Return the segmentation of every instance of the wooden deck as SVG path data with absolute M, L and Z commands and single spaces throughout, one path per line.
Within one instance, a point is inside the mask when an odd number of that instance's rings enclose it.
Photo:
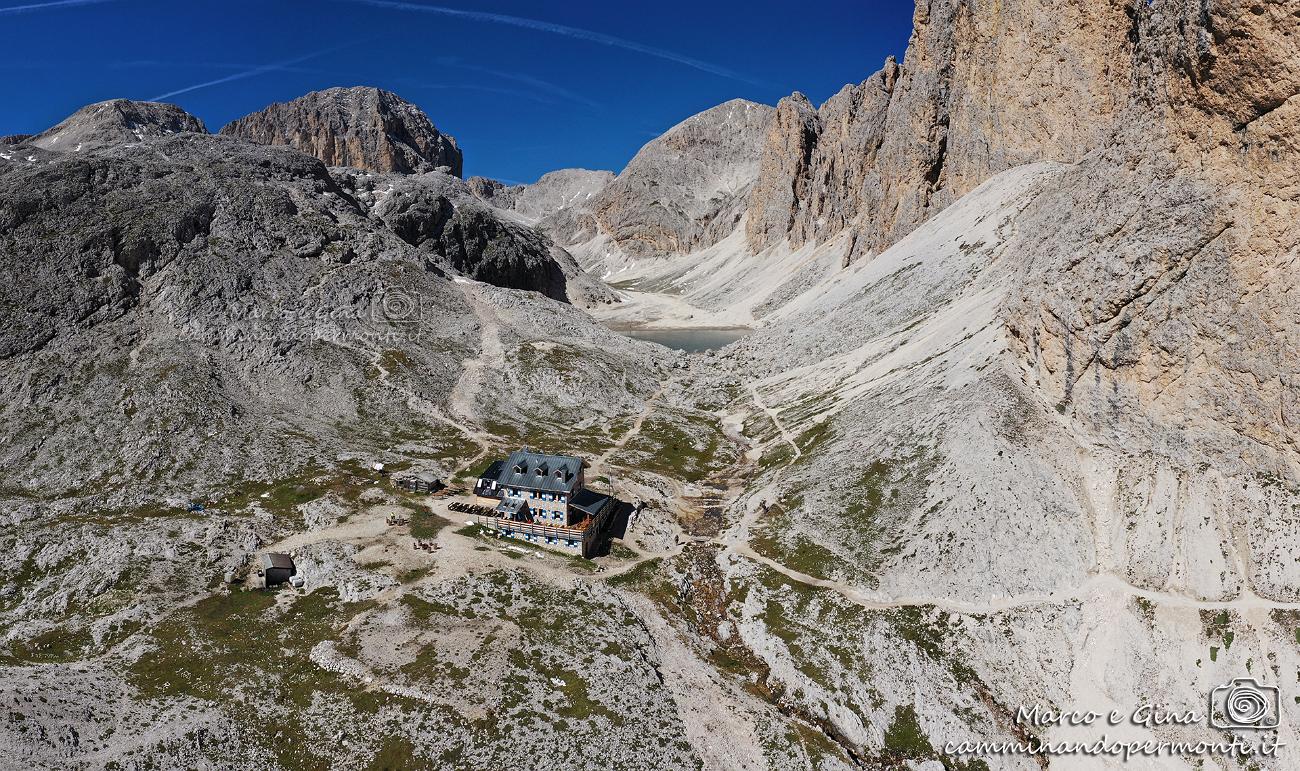
M 514 521 L 493 516 L 475 515 L 475 521 L 480 525 L 498 530 L 506 530 L 545 537 L 569 540 L 583 540 L 591 523 L 590 519 L 584 521 L 581 527 L 537 524 L 537 523 Z

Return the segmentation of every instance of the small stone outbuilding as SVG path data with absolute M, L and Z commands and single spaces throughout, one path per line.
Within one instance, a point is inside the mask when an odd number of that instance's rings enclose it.
M 416 493 L 434 493 L 440 491 L 445 486 L 439 478 L 434 474 L 426 472 L 414 472 L 399 476 L 394 479 L 394 484 L 401 489 Z
M 261 567 L 266 586 L 273 586 L 288 582 L 296 573 L 296 567 L 292 559 L 288 554 L 278 553 L 266 553 L 261 556 Z

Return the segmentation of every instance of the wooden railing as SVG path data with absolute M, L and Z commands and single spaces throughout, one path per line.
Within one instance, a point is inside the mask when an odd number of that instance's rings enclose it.
M 502 518 L 482 515 L 476 515 L 475 519 L 480 525 L 500 530 L 508 529 L 513 531 L 553 538 L 582 540 L 586 532 L 586 528 L 539 524 L 530 522 L 514 521 Z M 589 526 L 590 521 L 586 521 L 582 524 Z

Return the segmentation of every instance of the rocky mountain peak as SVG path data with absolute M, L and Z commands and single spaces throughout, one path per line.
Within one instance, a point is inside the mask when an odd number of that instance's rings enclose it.
M 643 147 L 615 180 L 606 187 L 593 207 L 602 230 L 631 255 L 652 255 L 689 251 L 714 244 L 733 231 L 743 212 L 746 196 L 758 175 L 762 146 L 775 108 L 741 99 L 734 99 L 686 119 Z
M 29 144 L 48 150 L 71 152 L 140 141 L 148 137 L 161 136 L 184 132 L 207 133 L 207 129 L 200 119 L 171 104 L 115 99 L 89 105 L 79 110 L 55 126 L 28 140 Z
M 375 172 L 422 173 L 445 167 L 456 177 L 462 174 L 462 154 L 453 137 L 442 133 L 417 106 L 388 91 L 372 87 L 338 87 L 310 93 L 289 102 L 274 104 L 261 111 L 236 120 L 222 128 L 220 133 L 263 144 L 290 146 L 314 156 L 333 166 L 347 166 Z

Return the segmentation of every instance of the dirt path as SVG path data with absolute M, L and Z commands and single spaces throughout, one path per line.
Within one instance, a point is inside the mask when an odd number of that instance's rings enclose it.
M 1060 605 L 1072 602 L 1082 602 L 1107 594 L 1117 594 L 1140 597 L 1160 605 L 1201 610 L 1237 610 L 1254 609 L 1277 610 L 1300 610 L 1300 602 L 1291 603 L 1268 600 L 1248 591 L 1232 600 L 1220 601 L 1201 600 L 1177 594 L 1140 588 L 1114 573 L 1094 573 L 1076 587 L 1044 593 L 1028 593 L 984 601 L 970 602 L 934 596 L 894 597 L 880 593 L 865 591 L 840 581 L 822 579 L 793 570 L 776 561 L 757 553 L 745 543 L 738 543 L 724 536 L 712 541 L 729 551 L 764 565 L 791 580 L 809 586 L 831 590 L 864 609 L 877 610 L 930 606 L 967 615 L 994 613 L 1045 605 Z
M 379 374 L 378 383 L 403 395 L 409 408 L 435 422 L 452 428 L 478 447 L 478 453 L 450 472 L 452 478 L 481 463 L 502 439 L 482 428 L 476 405 L 485 380 L 485 372 L 505 367 L 504 347 L 500 338 L 500 323 L 494 308 L 480 297 L 474 283 L 458 281 L 456 285 L 460 288 L 479 321 L 481 330 L 479 355 L 465 362 L 461 373 L 449 396 L 450 415 L 435 403 L 393 379 L 392 372 L 384 366 L 382 350 L 370 351 L 335 340 L 331 342 L 367 358 Z
M 631 427 L 619 439 L 597 458 L 588 464 L 588 477 L 592 479 L 599 476 L 610 456 L 616 452 L 624 448 L 631 439 L 639 435 L 645 421 L 651 414 L 669 387 L 678 381 L 678 377 L 672 377 L 667 380 L 646 400 L 642 410 L 635 419 Z
M 434 422 L 449 426 L 464 435 L 466 439 L 480 447 L 480 453 L 472 460 L 467 462 L 466 466 L 473 464 L 490 449 L 490 440 L 496 438 L 481 430 L 468 427 L 464 422 L 451 418 L 435 403 L 405 386 L 393 380 L 391 371 L 384 366 L 382 350 L 369 351 L 337 340 L 330 340 L 333 344 L 351 351 L 367 359 L 378 373 L 377 383 L 396 392 L 404 397 L 409 408 Z
M 385 517 L 381 514 L 369 513 L 360 513 L 345 523 L 325 528 L 295 533 L 276 543 L 267 546 L 261 551 L 268 552 L 288 552 L 307 546 L 327 541 L 372 544 L 384 538 L 393 528 L 387 524 Z M 394 531 L 395 537 L 398 531 Z
M 802 455 L 801 451 L 794 439 L 784 426 L 778 416 L 778 411 L 767 406 L 762 400 L 754 384 L 748 382 L 746 386 L 754 402 L 771 420 L 784 440 L 789 444 L 793 451 L 795 460 L 799 459 Z
M 469 423 L 476 423 L 479 419 L 477 402 L 485 380 L 485 372 L 494 369 L 505 369 L 505 355 L 500 336 L 501 326 L 494 308 L 482 299 L 475 284 L 468 282 L 456 282 L 479 321 L 480 327 L 480 352 L 478 356 L 465 362 L 461 375 L 450 395 L 451 411 Z
M 1143 598 L 1159 605 L 1205 610 L 1300 610 L 1300 602 L 1279 602 L 1260 597 L 1248 590 L 1232 600 L 1219 601 L 1203 600 L 1178 594 L 1141 588 L 1102 565 L 1077 586 L 1044 593 L 1027 593 L 982 601 L 971 602 L 935 596 L 897 597 L 865 590 L 846 582 L 819 578 L 794 570 L 775 560 L 758 553 L 749 545 L 750 531 L 762 512 L 760 506 L 749 506 L 737 521 L 715 538 L 692 538 L 691 542 L 716 544 L 726 551 L 761 564 L 798 583 L 833 591 L 852 603 L 869 610 L 887 610 L 908 607 L 930 606 L 963 614 L 980 614 L 1001 612 L 1036 606 L 1083 602 L 1109 594 Z M 771 419 L 796 455 L 784 465 L 789 468 L 801 455 L 799 449 L 773 409 L 762 401 L 753 383 L 747 386 L 755 405 Z M 747 490 L 744 486 L 729 485 L 727 498 L 719 503 L 727 509 L 733 509 Z M 742 428 L 744 420 L 734 415 L 723 417 L 734 425 L 739 418 Z M 755 460 L 747 454 L 745 459 L 751 466 Z

